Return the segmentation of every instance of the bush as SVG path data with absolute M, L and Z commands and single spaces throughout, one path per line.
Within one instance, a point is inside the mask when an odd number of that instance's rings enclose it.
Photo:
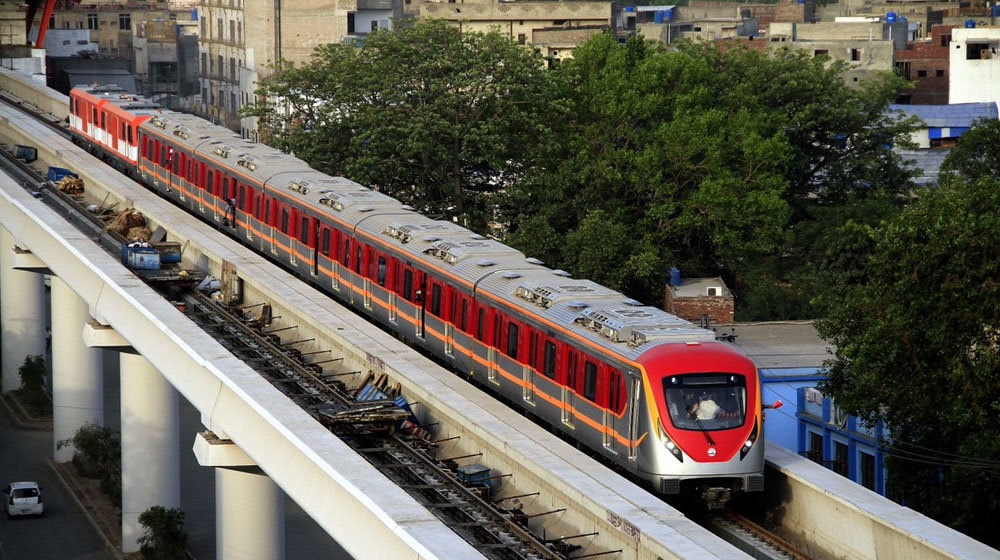
M 45 381 L 47 370 L 45 359 L 40 355 L 28 355 L 18 371 L 21 379 L 21 386 L 16 392 L 19 400 L 29 414 L 34 417 L 51 417 L 52 413 L 51 399 L 46 390 Z
M 185 513 L 178 509 L 167 509 L 161 506 L 154 506 L 140 515 L 138 521 L 144 528 L 143 533 L 138 540 L 143 558 L 150 560 L 184 560 L 187 556 L 187 535 L 183 529 Z
M 116 431 L 92 423 L 88 423 L 78 429 L 73 438 L 60 441 L 57 445 L 58 449 L 71 445 L 75 447 L 73 463 L 80 475 L 91 478 L 97 478 L 101 480 L 101 490 L 113 503 L 121 504 L 121 444 Z

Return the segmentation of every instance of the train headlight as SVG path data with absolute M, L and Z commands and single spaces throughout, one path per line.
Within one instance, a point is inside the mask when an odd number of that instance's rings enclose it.
M 744 459 L 754 446 L 757 440 L 759 433 L 759 428 L 755 420 L 753 428 L 747 439 L 740 449 L 740 460 Z
M 662 425 L 658 423 L 657 425 L 658 429 L 658 433 L 662 441 L 664 446 L 679 462 L 683 462 L 683 453 L 677 445 L 672 440 L 663 428 Z

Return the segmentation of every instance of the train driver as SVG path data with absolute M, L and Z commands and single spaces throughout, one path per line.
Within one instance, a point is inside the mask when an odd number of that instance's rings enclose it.
M 720 410 L 719 406 L 709 394 L 703 393 L 700 400 L 689 407 L 689 417 L 704 420 L 714 419 Z

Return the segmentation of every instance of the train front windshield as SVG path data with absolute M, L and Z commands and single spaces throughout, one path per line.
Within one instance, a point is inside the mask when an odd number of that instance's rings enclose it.
M 743 425 L 747 411 L 747 399 L 746 378 L 741 375 L 718 373 L 709 374 L 688 374 L 680 376 L 671 376 L 663 379 L 663 390 L 671 422 L 676 428 L 695 430 L 719 430 L 739 427 Z

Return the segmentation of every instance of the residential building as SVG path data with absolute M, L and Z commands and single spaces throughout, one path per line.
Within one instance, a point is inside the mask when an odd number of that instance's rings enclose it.
M 781 400 L 783 407 L 765 410 L 765 437 L 768 445 L 779 445 L 810 459 L 880 494 L 885 495 L 887 474 L 884 467 L 884 443 L 889 437 L 883 425 L 868 426 L 858 419 L 843 413 L 832 399 L 818 388 L 827 376 L 822 364 L 830 358 L 831 347 L 819 337 L 811 323 L 784 323 L 740 324 L 723 331 L 727 339 L 732 338 L 755 362 L 761 374 L 763 402 L 769 405 Z
M 970 129 L 978 119 L 990 119 L 995 120 L 999 117 L 997 104 L 993 101 L 944 105 L 890 105 L 890 111 L 897 111 L 904 115 L 917 117 L 922 123 L 912 135 L 912 139 L 918 148 L 914 150 L 897 150 L 903 158 L 911 162 L 911 167 L 920 171 L 915 181 L 918 185 L 926 186 L 938 184 L 938 171 L 951 148 L 953 148 L 962 134 Z
M 893 70 L 893 52 L 897 42 L 905 45 L 905 35 L 890 39 L 890 31 L 894 27 L 883 22 L 864 18 L 860 22 L 853 18 L 849 21 L 800 24 L 792 22 L 772 22 L 767 38 L 770 49 L 787 48 L 803 50 L 815 56 L 826 56 L 832 61 L 844 61 L 849 66 L 844 73 L 844 80 L 849 85 L 856 86 L 865 80 Z
M 949 102 L 954 103 L 985 102 L 1000 102 L 1000 56 L 997 51 L 1000 47 L 1000 27 L 970 27 L 966 28 L 954 28 L 951 35 L 949 68 L 950 72 L 949 89 Z
M 949 83 L 950 47 L 953 25 L 935 25 L 929 30 L 931 35 L 908 42 L 904 48 L 895 50 L 895 66 L 900 75 L 914 84 L 914 89 L 904 93 L 901 101 L 918 105 L 949 104 Z
M 518 2 L 424 3 L 419 6 L 420 17 L 443 19 L 452 22 L 463 30 L 485 32 L 497 29 L 519 44 L 532 46 L 539 49 L 544 57 L 554 60 L 570 57 L 573 48 L 594 34 L 615 28 L 611 2 Z

